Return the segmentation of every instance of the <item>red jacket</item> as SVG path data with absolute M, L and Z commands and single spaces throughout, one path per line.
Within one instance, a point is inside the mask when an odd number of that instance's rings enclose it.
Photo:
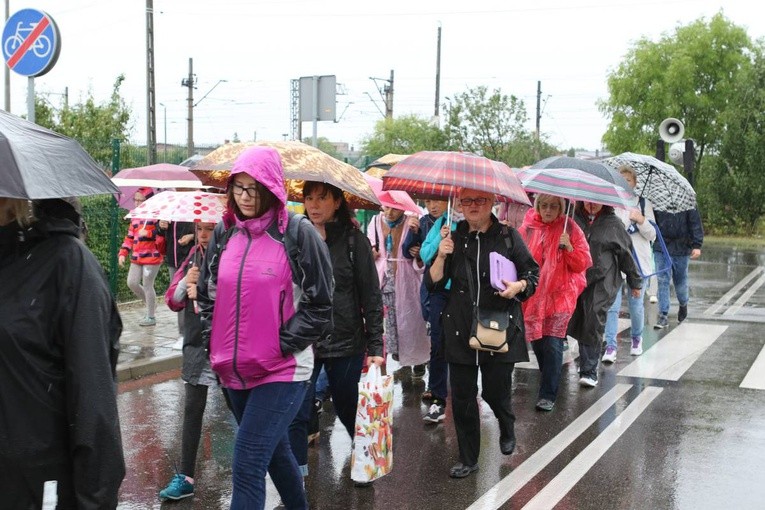
M 543 223 L 540 214 L 532 209 L 529 210 L 519 231 L 533 257 L 540 267 L 540 275 L 537 290 L 523 305 L 523 312 L 527 341 L 534 341 L 546 336 L 565 338 L 568 323 L 576 307 L 578 296 L 586 286 L 586 270 L 593 265 L 588 244 L 582 230 L 573 220 L 562 215 L 548 224 Z M 558 247 L 566 218 L 568 223 L 566 230 L 574 249 L 571 253 Z
M 119 252 L 119 256 L 130 256 L 131 263 L 142 265 L 151 265 L 162 264 L 165 252 L 165 240 L 164 236 L 158 233 L 158 221 L 138 219 L 134 218 L 129 225 L 127 234 L 124 239 L 122 246 Z M 143 236 L 139 235 L 140 231 L 145 231 Z

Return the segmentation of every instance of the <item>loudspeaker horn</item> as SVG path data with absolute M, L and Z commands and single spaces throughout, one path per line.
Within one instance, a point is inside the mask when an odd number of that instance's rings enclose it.
M 670 161 L 676 165 L 682 166 L 684 162 L 683 155 L 685 151 L 685 141 L 681 142 L 676 142 L 671 145 L 668 154 Z
M 668 143 L 674 143 L 679 141 L 683 138 L 684 132 L 684 126 L 682 122 L 675 118 L 668 118 L 663 120 L 659 126 L 659 134 L 662 140 Z

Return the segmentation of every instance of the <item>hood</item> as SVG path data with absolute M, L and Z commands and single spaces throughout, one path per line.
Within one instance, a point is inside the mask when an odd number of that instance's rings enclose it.
M 279 153 L 275 149 L 268 147 L 255 146 L 247 149 L 240 154 L 233 165 L 229 179 L 229 185 L 236 174 L 245 173 L 267 188 L 277 199 L 279 203 L 276 208 L 276 213 L 280 234 L 285 232 L 288 220 L 288 211 L 286 206 L 287 198 L 284 179 L 284 173 Z

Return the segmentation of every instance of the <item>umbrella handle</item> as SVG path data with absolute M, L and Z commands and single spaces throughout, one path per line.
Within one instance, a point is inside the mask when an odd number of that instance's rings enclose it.
M 570 200 L 566 207 L 564 224 L 564 228 L 563 233 L 565 234 L 567 230 L 567 225 L 570 212 L 571 202 Z M 564 249 L 567 247 L 563 244 L 561 242 L 558 246 L 559 249 Z

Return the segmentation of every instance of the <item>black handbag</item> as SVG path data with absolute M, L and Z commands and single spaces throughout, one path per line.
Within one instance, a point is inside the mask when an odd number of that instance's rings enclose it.
M 481 309 L 477 306 L 474 306 L 473 313 L 473 322 L 469 342 L 469 346 L 476 350 L 498 353 L 504 353 L 508 352 L 509 348 L 506 331 L 510 324 L 509 312 L 506 310 L 491 310 Z M 477 301 L 472 279 L 472 271 L 466 259 L 465 262 L 471 299 L 474 304 Z

